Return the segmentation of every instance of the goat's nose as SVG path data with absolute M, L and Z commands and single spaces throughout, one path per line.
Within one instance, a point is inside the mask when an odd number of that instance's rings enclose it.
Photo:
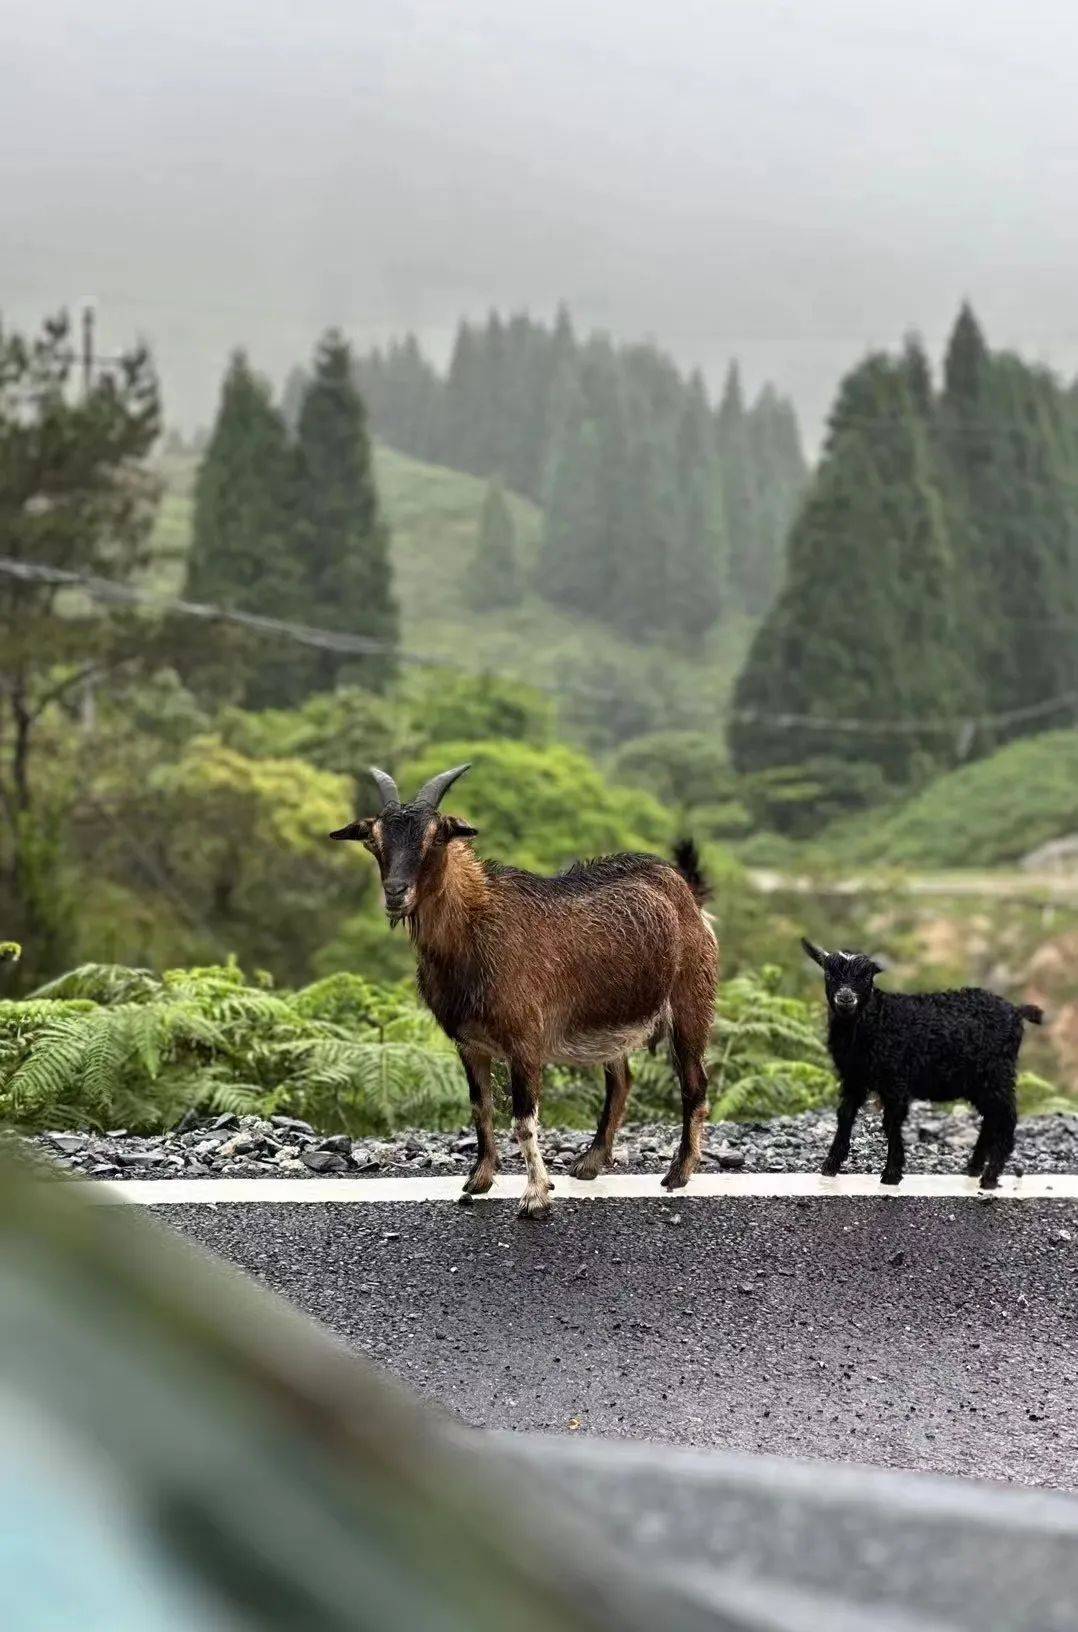
M 841 1008 L 848 1009 L 856 1007 L 857 1001 L 857 997 L 851 988 L 841 988 L 835 994 L 835 1005 Z
M 408 892 L 407 886 L 387 883 L 384 886 L 384 893 L 387 906 L 392 907 L 397 907 L 403 904 Z

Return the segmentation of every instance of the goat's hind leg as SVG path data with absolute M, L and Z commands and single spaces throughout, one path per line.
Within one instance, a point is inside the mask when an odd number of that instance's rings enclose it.
M 703 1125 L 708 1116 L 707 1077 L 703 1062 L 703 1043 L 698 1047 L 691 1046 L 675 1027 L 672 1043 L 675 1065 L 681 1088 L 682 1100 L 682 1133 L 679 1148 L 661 1185 L 668 1189 L 683 1188 L 698 1165 L 702 1141 Z
M 591 1146 L 569 1166 L 570 1175 L 580 1179 L 591 1180 L 598 1176 L 612 1159 L 614 1140 L 622 1119 L 631 1084 L 631 1077 L 628 1060 L 625 1056 L 604 1066 L 605 1101 Z
M 1013 1150 L 1017 1120 L 1017 1111 L 1014 1084 L 1009 1082 L 1005 1092 L 991 1099 L 985 1110 L 981 1136 L 985 1141 L 987 1155 L 980 1185 L 981 1190 L 997 1189 L 1002 1171 Z
M 549 1211 L 552 1187 L 538 1142 L 538 1113 L 541 1083 L 541 1068 L 510 1062 L 511 1091 L 515 1132 L 526 1167 L 526 1187 L 518 1209 L 518 1217 L 537 1217 Z
M 984 1115 L 977 1139 L 969 1158 L 965 1170 L 968 1176 L 975 1177 L 982 1173 L 987 1158 L 989 1142 L 989 1117 Z
M 477 1138 L 477 1158 L 462 1191 L 468 1195 L 483 1194 L 490 1190 L 500 1165 L 500 1160 L 493 1125 L 493 1104 L 490 1057 L 461 1049 L 459 1053 L 467 1080 Z
M 883 1123 L 888 1145 L 886 1162 L 881 1177 L 881 1183 L 888 1185 L 898 1185 L 903 1177 L 905 1161 L 905 1149 L 903 1137 L 903 1128 L 908 1112 L 908 1102 L 884 1100 Z

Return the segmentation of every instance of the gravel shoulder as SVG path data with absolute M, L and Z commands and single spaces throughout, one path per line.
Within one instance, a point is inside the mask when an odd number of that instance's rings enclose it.
M 46 1133 L 29 1142 L 34 1148 L 68 1170 L 87 1177 L 114 1180 L 126 1178 L 307 1178 L 468 1174 L 476 1152 L 472 1128 L 443 1133 L 412 1129 L 389 1137 L 352 1139 L 342 1134 L 326 1136 L 306 1123 L 289 1117 L 222 1116 L 159 1136 L 139 1137 L 126 1131 Z M 763 1123 L 711 1123 L 706 1129 L 701 1171 L 800 1172 L 818 1170 L 834 1130 L 834 1112 L 817 1111 Z M 915 1107 L 907 1125 L 908 1173 L 959 1174 L 977 1135 L 978 1119 L 961 1108 L 945 1116 L 935 1107 Z M 1078 1116 L 1055 1114 L 1020 1122 L 1011 1173 L 1078 1173 Z M 673 1153 L 681 1130 L 672 1123 L 629 1124 L 619 1135 L 614 1172 L 661 1174 Z M 857 1123 L 847 1172 L 879 1172 L 886 1152 L 877 1114 L 870 1110 Z M 589 1132 L 546 1129 L 540 1133 L 544 1156 L 553 1172 L 562 1171 L 590 1142 Z M 511 1134 L 501 1131 L 503 1171 L 518 1172 L 523 1168 Z

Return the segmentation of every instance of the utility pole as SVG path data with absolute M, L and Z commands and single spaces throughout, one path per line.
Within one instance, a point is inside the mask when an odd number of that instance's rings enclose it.
M 92 389 L 94 362 L 95 315 L 93 305 L 88 303 L 82 309 L 81 330 L 82 341 L 81 354 L 83 389 L 84 397 L 88 397 Z
M 83 398 L 88 398 L 92 391 L 96 372 L 103 366 L 116 366 L 123 362 L 122 356 L 99 356 L 96 351 L 96 303 L 91 297 L 82 302 L 80 325 L 80 344 L 77 354 L 73 349 L 69 354 L 69 361 L 79 364 L 81 371 Z

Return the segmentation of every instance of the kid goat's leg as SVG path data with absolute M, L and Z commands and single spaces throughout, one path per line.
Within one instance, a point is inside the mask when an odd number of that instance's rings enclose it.
M 984 1168 L 987 1157 L 989 1143 L 990 1117 L 986 1115 L 982 1117 L 982 1122 L 977 1139 L 967 1163 L 966 1173 L 971 1176 L 978 1176 Z
M 541 1082 L 541 1068 L 511 1061 L 510 1070 L 511 1092 L 515 1132 L 526 1167 L 527 1178 L 525 1191 L 518 1209 L 518 1216 L 529 1217 L 542 1215 L 549 1210 L 551 1185 L 538 1143 L 538 1112 Z
M 1014 1147 L 1017 1116 L 1014 1084 L 1012 1080 L 1006 1084 L 1006 1090 L 988 1101 L 985 1111 L 981 1137 L 985 1140 L 987 1157 L 980 1185 L 981 1189 L 997 1189 L 1001 1172 Z
M 832 1176 L 838 1173 L 849 1154 L 851 1134 L 856 1118 L 863 1106 L 867 1095 L 859 1088 L 844 1089 L 838 1103 L 836 1131 L 830 1148 L 821 1169 L 823 1175 Z
M 627 1057 L 623 1057 L 604 1066 L 605 1101 L 594 1138 L 589 1149 L 571 1164 L 569 1171 L 575 1177 L 589 1180 L 595 1178 L 611 1160 L 614 1140 L 622 1119 L 631 1084 L 631 1076 Z
M 887 1159 L 881 1177 L 881 1182 L 888 1185 L 900 1184 L 904 1171 L 905 1151 L 903 1137 L 903 1127 L 908 1111 L 908 1102 L 901 1100 L 884 1100 L 883 1124 L 888 1143 Z
M 473 1119 L 477 1136 L 477 1159 L 463 1188 L 466 1194 L 482 1194 L 490 1190 L 500 1163 L 494 1132 L 491 1075 L 491 1061 L 489 1056 L 469 1052 L 461 1049 L 459 1053 L 468 1083 Z

